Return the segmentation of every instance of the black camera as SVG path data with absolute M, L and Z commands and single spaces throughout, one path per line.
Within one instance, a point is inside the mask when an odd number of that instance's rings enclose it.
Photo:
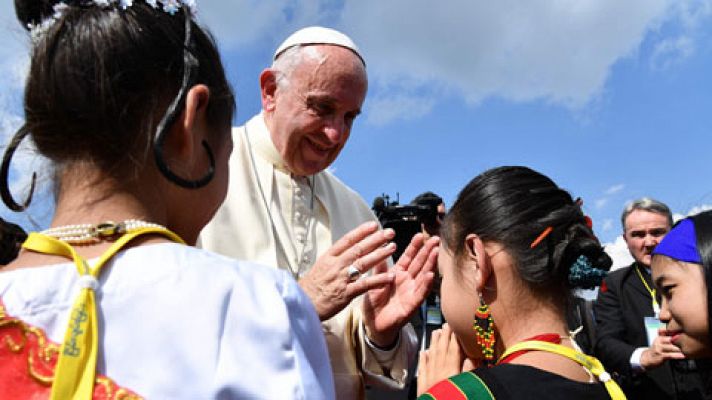
M 392 228 L 395 232 L 395 237 L 394 241 L 397 247 L 393 257 L 396 262 L 400 257 L 410 242 L 413 236 L 423 230 L 423 226 L 433 226 L 437 223 L 438 212 L 437 208 L 439 204 L 418 204 L 400 205 L 398 201 L 391 201 L 389 196 L 385 194 L 374 199 L 372 209 L 384 228 Z

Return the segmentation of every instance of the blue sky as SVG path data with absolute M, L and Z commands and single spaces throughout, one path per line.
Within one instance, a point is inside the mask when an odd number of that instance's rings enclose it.
M 497 1 L 354 0 L 334 1 L 290 0 L 257 1 L 245 0 L 199 2 L 200 18 L 215 33 L 238 98 L 238 125 L 260 110 L 257 75 L 271 60 L 272 52 L 287 35 L 300 27 L 317 24 L 339 28 L 355 39 L 367 60 L 370 85 L 362 116 L 356 121 L 349 143 L 331 169 L 370 203 L 376 195 L 400 193 L 402 203 L 425 190 L 436 191 L 450 204 L 467 181 L 488 168 L 504 165 L 525 165 L 545 173 L 574 195 L 582 197 L 600 238 L 618 255 L 625 253 L 616 239 L 620 233 L 619 214 L 626 202 L 642 196 L 652 196 L 668 203 L 680 215 L 712 205 L 712 165 L 708 158 L 712 120 L 712 0 L 565 0 Z M 6 139 L 21 120 L 20 103 L 27 40 L 15 20 L 11 0 L 0 0 L 0 109 L 0 132 Z M 0 215 L 31 228 L 30 217 L 44 225 L 52 208 L 47 206 L 49 177 L 46 173 L 40 199 L 25 216 L 3 210 Z M 29 153 L 19 158 L 13 179 L 18 179 L 17 190 L 23 190 L 29 170 L 48 170 Z

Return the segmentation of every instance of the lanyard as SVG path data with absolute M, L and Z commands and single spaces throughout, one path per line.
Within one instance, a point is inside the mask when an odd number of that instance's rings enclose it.
M 656 296 L 656 290 L 650 288 L 643 276 L 638 265 L 636 265 L 635 268 L 637 274 L 646 289 L 650 293 L 652 300 L 652 305 L 654 313 L 655 318 L 658 318 L 660 311 L 660 307 L 657 301 Z
M 601 362 L 594 357 L 586 355 L 568 347 L 543 341 L 538 341 L 534 340 L 522 342 L 508 348 L 500 358 L 501 360 L 516 352 L 528 350 L 538 350 L 557 354 L 570 359 L 578 363 L 595 375 L 605 385 L 606 389 L 613 400 L 622 400 L 627 398 L 618 385 L 605 370 Z
M 97 263 L 92 267 L 67 243 L 52 237 L 38 233 L 30 233 L 21 247 L 31 251 L 62 256 L 72 259 L 80 275 L 79 284 L 81 288 L 72 308 L 68 325 L 58 358 L 51 395 L 51 400 L 64 399 L 91 399 L 93 395 L 98 347 L 98 321 L 95 294 L 99 284 L 97 279 L 105 263 L 136 237 L 149 234 L 163 235 L 176 242 L 184 244 L 181 238 L 165 228 L 149 227 L 134 230 L 123 235 L 104 253 L 100 257 Z

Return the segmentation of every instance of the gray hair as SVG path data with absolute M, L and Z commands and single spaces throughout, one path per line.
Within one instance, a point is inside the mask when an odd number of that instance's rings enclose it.
M 647 197 L 643 197 L 627 204 L 621 216 L 621 222 L 624 233 L 625 231 L 625 220 L 634 210 L 640 210 L 660 214 L 667 218 L 669 226 L 673 226 L 673 219 L 671 211 L 667 205 L 654 199 Z
M 292 73 L 296 68 L 300 64 L 307 60 L 313 60 L 320 64 L 326 61 L 326 56 L 319 50 L 317 46 L 300 45 L 289 48 L 280 54 L 277 59 L 273 61 L 271 68 L 275 71 L 277 78 L 277 83 L 278 87 L 286 88 L 289 84 L 289 79 Z

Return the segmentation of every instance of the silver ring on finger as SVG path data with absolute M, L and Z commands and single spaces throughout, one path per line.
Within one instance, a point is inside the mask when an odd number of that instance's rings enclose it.
M 361 275 L 361 271 L 353 264 L 352 264 L 348 266 L 347 271 L 348 282 L 353 282 L 359 279 Z

